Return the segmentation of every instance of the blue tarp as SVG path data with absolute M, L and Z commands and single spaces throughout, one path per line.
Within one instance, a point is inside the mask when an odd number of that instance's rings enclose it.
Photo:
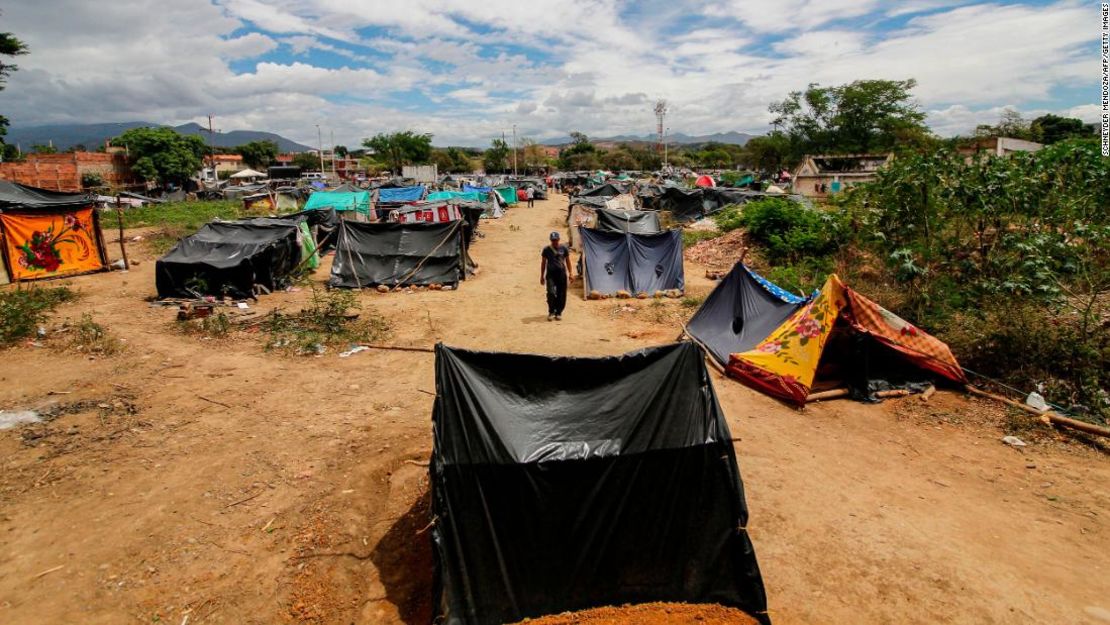
M 463 188 L 463 192 L 472 192 L 489 193 L 493 191 L 493 187 L 478 187 L 472 186 L 468 184 L 464 184 Z
M 416 186 L 392 188 L 383 188 L 379 190 L 379 202 L 384 203 L 405 203 L 423 200 L 426 192 L 426 187 L 421 185 Z
M 369 214 L 370 204 L 370 195 L 368 191 L 353 192 L 331 191 L 316 191 L 310 195 L 304 207 L 305 211 L 312 210 L 333 209 L 338 212 L 347 211 L 355 211 L 365 214 Z

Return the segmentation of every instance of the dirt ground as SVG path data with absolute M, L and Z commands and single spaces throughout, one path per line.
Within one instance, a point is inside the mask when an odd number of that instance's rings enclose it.
M 149 306 L 154 291 L 153 256 L 132 242 L 130 251 L 143 262 L 129 272 L 84 276 L 66 281 L 83 296 L 58 310 L 56 322 L 88 312 L 128 345 L 121 355 L 96 358 L 50 347 L 18 346 L 0 358 L 0 409 L 39 408 L 56 415 L 51 421 L 0 431 L 0 623 L 313 623 L 422 624 L 430 622 L 431 566 L 426 467 L 431 448 L 432 354 L 372 350 L 341 359 L 334 350 L 310 358 L 265 353 L 257 336 L 211 341 L 174 331 L 174 309 Z M 998 442 L 1007 429 L 1024 420 L 996 406 L 942 391 L 926 404 L 910 397 L 872 406 L 840 400 L 795 410 L 719 376 L 714 380 L 734 436 L 751 514 L 749 526 L 767 587 L 771 615 L 777 624 L 812 623 L 1110 623 L 1110 456 L 1048 430 L 1022 432 L 1034 443 L 1020 451 Z M 683 301 L 583 301 L 574 290 L 563 322 L 547 322 L 537 260 L 548 231 L 561 228 L 567 200 L 557 196 L 481 226 L 485 236 L 471 248 L 481 272 L 454 292 L 362 293 L 360 300 L 392 321 L 394 345 L 431 346 L 436 340 L 471 348 L 584 355 L 618 353 L 675 339 L 684 310 Z M 258 306 L 296 308 L 309 291 L 265 296 Z M 690 295 L 708 293 L 703 267 L 686 264 Z M 326 282 L 326 264 L 314 279 Z

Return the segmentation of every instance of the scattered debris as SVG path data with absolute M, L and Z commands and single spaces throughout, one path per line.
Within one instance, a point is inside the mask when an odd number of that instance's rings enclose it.
M 341 358 L 346 358 L 361 352 L 370 350 L 371 348 L 364 345 L 356 345 L 345 351 L 340 353 L 339 356 Z
M 1009 445 L 1013 447 L 1024 447 L 1028 444 L 1016 436 L 1008 435 L 1002 438 L 1001 441 L 1005 444 Z
M 41 423 L 43 420 L 39 413 L 33 410 L 7 411 L 0 410 L 0 430 L 10 429 L 20 425 L 32 423 Z

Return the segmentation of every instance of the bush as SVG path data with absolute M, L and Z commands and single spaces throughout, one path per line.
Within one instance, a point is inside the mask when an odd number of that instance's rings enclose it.
M 835 253 L 844 242 L 844 222 L 839 213 L 819 211 L 790 200 L 779 198 L 768 198 L 745 204 L 740 216 L 740 224 L 746 227 L 750 238 L 764 245 L 770 261 L 796 261 L 806 257 L 824 257 Z
M 9 346 L 21 340 L 35 335 L 40 325 L 44 323 L 52 311 L 60 304 L 76 299 L 76 294 L 67 287 L 38 288 L 38 286 L 26 289 L 16 289 L 0 292 L 0 346 Z
M 720 236 L 720 232 L 694 230 L 683 230 L 682 235 L 684 247 L 687 248 L 691 247 L 702 241 L 712 239 Z
M 69 332 L 66 346 L 71 349 L 86 353 L 108 356 L 119 353 L 123 348 L 123 342 L 108 332 L 106 328 L 95 321 L 90 313 L 84 313 L 78 322 L 74 324 L 66 323 L 63 329 Z
M 739 205 L 727 205 L 712 217 L 721 232 L 729 232 L 743 226 L 742 207 Z

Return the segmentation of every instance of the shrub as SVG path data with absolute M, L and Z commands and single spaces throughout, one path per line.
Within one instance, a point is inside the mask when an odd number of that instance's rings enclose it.
M 34 287 L 26 289 L 14 289 L 0 292 L 0 346 L 9 346 L 21 340 L 35 335 L 40 325 L 44 323 L 52 311 L 60 304 L 76 299 L 76 294 L 67 287 L 59 287 L 43 288 Z
M 727 205 L 712 217 L 721 232 L 729 232 L 743 226 L 742 209 L 741 205 Z
M 319 354 L 328 346 L 344 346 L 357 343 L 379 340 L 387 335 L 390 329 L 387 321 L 376 314 L 362 309 L 354 292 L 346 290 L 322 291 L 313 287 L 310 305 L 295 314 L 286 315 L 276 310 L 263 327 L 267 333 L 266 350 L 280 349 L 300 354 Z
M 712 239 L 720 236 L 720 232 L 693 230 L 683 230 L 682 235 L 684 247 L 687 248 L 691 247 L 702 241 Z
M 119 353 L 123 348 L 124 344 L 103 326 L 95 321 L 91 314 L 85 312 L 77 323 L 71 324 L 67 323 L 63 329 L 69 332 L 65 345 L 69 348 L 81 352 L 109 356 Z
M 779 198 L 767 198 L 744 205 L 738 222 L 745 227 L 751 238 L 765 246 L 770 261 L 796 261 L 806 257 L 824 257 L 835 253 L 845 240 L 844 221 L 839 213 L 819 211 L 790 200 Z

